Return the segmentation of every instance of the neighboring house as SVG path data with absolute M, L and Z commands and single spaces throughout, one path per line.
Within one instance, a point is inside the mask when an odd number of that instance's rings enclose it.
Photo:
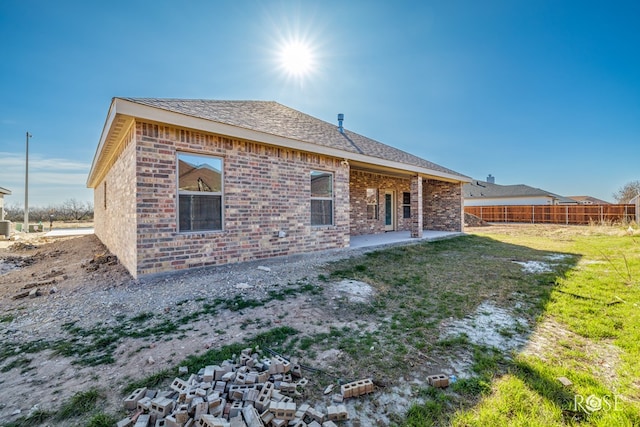
M 521 184 L 517 185 L 500 185 L 493 182 L 488 182 L 495 178 L 490 176 L 488 181 L 481 181 L 475 180 L 463 186 L 464 204 L 466 206 L 518 205 L 541 205 L 578 204 L 575 200 L 565 197 L 540 189 Z
M 609 202 L 589 196 L 568 196 L 568 198 L 575 200 L 578 204 L 587 205 L 593 205 L 610 204 Z
M 12 195 L 11 191 L 2 187 L 0 187 L 0 221 L 3 221 L 5 212 L 4 209 L 4 196 L 7 195 Z
M 350 236 L 397 230 L 410 231 L 413 237 L 421 237 L 424 229 L 462 232 L 463 218 L 462 185 L 470 178 L 428 161 L 344 129 L 341 122 L 336 126 L 274 102 L 113 98 L 86 185 L 94 190 L 95 234 L 134 276 L 211 265 L 216 265 L 349 246 Z

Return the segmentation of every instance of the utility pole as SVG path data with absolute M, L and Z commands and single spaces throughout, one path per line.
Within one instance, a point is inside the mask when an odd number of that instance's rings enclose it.
M 29 217 L 28 194 L 28 178 L 29 156 L 29 138 L 33 136 L 27 131 L 26 134 L 26 158 L 25 181 L 25 200 L 24 215 L 24 219 L 23 232 L 29 232 Z

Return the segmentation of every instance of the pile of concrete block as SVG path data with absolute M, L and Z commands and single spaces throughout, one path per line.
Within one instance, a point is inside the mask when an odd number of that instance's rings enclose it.
M 225 361 L 219 365 L 207 366 L 185 380 L 178 377 L 173 380 L 168 390 L 158 391 L 142 388 L 134 391 L 124 399 L 124 408 L 130 412 L 130 416 L 118 422 L 117 427 L 325 427 L 337 427 L 335 423 L 350 419 L 345 404 L 329 405 L 326 411 L 321 411 L 306 403 L 298 404 L 295 399 L 302 396 L 299 390 L 309 382 L 303 377 L 301 367 L 277 355 L 266 358 L 249 348 L 243 350 L 238 359 Z M 342 398 L 350 398 L 373 392 L 373 383 L 370 378 L 342 385 Z M 184 367 L 179 373 L 185 373 Z

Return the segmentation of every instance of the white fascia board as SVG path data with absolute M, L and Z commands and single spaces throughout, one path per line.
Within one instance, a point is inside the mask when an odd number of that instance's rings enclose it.
M 446 179 L 457 182 L 468 182 L 472 180 L 461 176 L 397 162 L 350 152 L 320 145 L 283 137 L 276 135 L 194 117 L 132 102 L 127 100 L 115 98 L 116 113 L 157 122 L 209 132 L 240 139 L 264 143 L 270 145 L 288 148 L 350 160 L 359 161 L 371 164 L 383 166 Z
M 111 103 L 107 117 L 105 121 L 99 142 L 98 146 L 94 155 L 91 168 L 87 178 L 86 184 L 88 188 L 98 160 L 99 155 L 103 149 L 110 130 L 117 113 L 116 109 L 116 105 L 117 99 L 114 98 Z

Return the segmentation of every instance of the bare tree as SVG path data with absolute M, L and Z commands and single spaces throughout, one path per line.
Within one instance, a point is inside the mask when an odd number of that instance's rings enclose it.
M 640 194 L 640 180 L 636 180 L 627 183 L 623 186 L 616 192 L 613 193 L 613 196 L 619 204 L 625 204 L 629 202 L 632 198 Z
M 93 206 L 91 202 L 81 202 L 74 198 L 72 198 L 65 201 L 62 205 L 62 209 L 63 215 L 66 219 L 78 221 L 83 219 L 88 218 L 93 214 Z

